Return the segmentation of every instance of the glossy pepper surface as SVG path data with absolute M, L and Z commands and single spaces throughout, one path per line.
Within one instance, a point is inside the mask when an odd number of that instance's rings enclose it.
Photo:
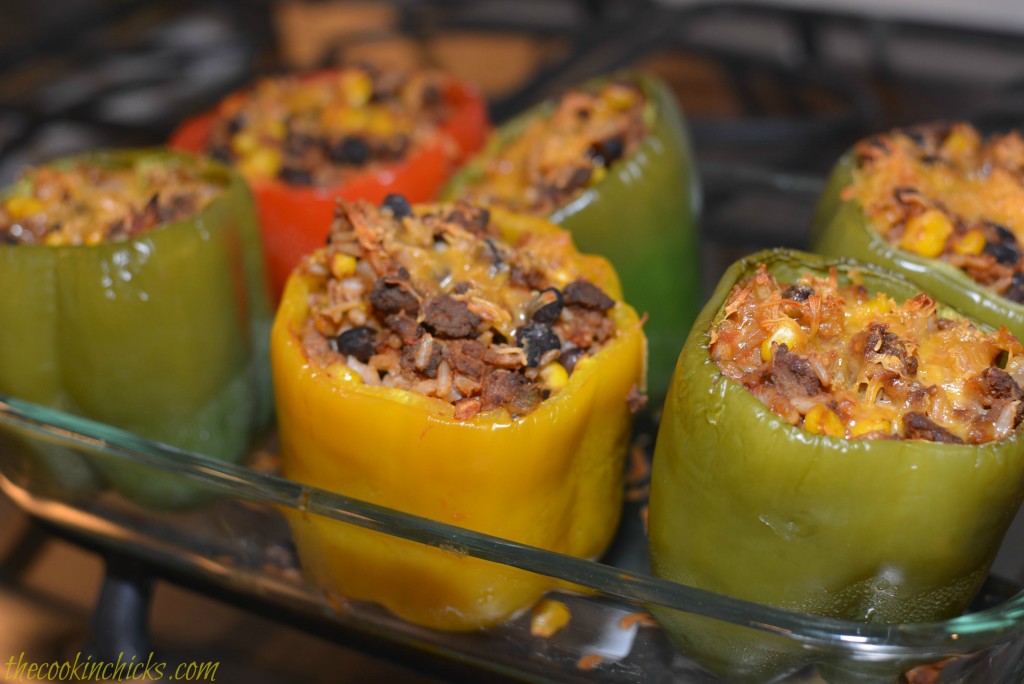
M 271 321 L 252 200 L 244 181 L 224 166 L 189 155 L 156 150 L 98 152 L 52 163 L 71 167 L 80 163 L 114 167 L 132 166 L 138 163 L 196 166 L 204 179 L 221 187 L 223 191 L 193 218 L 166 224 L 138 237 L 91 246 L 0 245 L 0 318 L 5 324 L 0 340 L 0 392 L 104 422 L 146 437 L 224 460 L 239 461 L 255 433 L 268 425 L 272 408 L 269 389 L 268 332 Z M 190 483 L 137 465 L 103 462 L 104 476 L 123 494 L 141 504 L 158 507 L 187 506 L 200 495 Z
M 810 245 L 815 252 L 829 256 L 844 256 L 877 264 L 899 272 L 940 301 L 944 302 L 992 326 L 1006 326 L 1017 338 L 1024 339 L 1024 304 L 1013 302 L 974 280 L 960 269 L 945 262 L 916 254 L 889 243 L 871 224 L 860 203 L 853 199 L 845 200 L 841 197 L 842 191 L 853 183 L 853 156 L 847 155 L 840 160 L 833 171 L 818 205 L 811 230 Z
M 314 277 L 298 270 L 290 278 L 274 324 L 271 347 L 284 473 L 290 479 L 442 522 L 581 557 L 599 556 L 611 539 L 620 517 L 623 461 L 630 437 L 631 417 L 625 398 L 641 380 L 645 340 L 635 311 L 621 303 L 610 312 L 618 334 L 597 353 L 578 362 L 565 387 L 525 416 L 513 419 L 505 408 L 482 412 L 467 420 L 457 420 L 450 402 L 404 390 L 364 384 L 344 363 L 321 368 L 311 364 L 301 338 Z M 342 597 L 376 602 L 410 622 L 445 630 L 469 630 L 496 624 L 532 604 L 555 580 L 312 516 L 293 516 L 290 520 L 303 567 L 320 585 Z M 619 301 L 622 293 L 612 268 L 600 257 L 578 256 L 580 273 Z M 544 220 L 509 215 L 495 209 L 491 217 L 513 244 L 522 233 L 559 230 Z
M 361 199 L 378 204 L 390 194 L 401 194 L 413 203 L 433 200 L 456 167 L 467 156 L 482 146 L 489 130 L 485 100 L 471 85 L 453 80 L 442 96 L 454 108 L 434 139 L 417 146 L 403 159 L 378 170 L 358 175 L 339 185 L 331 187 L 297 186 L 275 179 L 249 181 L 257 204 L 267 272 L 273 299 L 277 300 L 291 271 L 303 256 L 325 243 L 338 198 L 351 201 Z M 189 119 L 172 135 L 170 143 L 172 147 L 195 153 L 204 153 L 211 128 L 219 113 L 215 110 Z M 306 77 L 314 79 L 332 72 L 318 72 Z
M 920 291 L 910 282 L 878 267 L 783 250 L 761 252 L 735 263 L 725 274 L 686 342 L 670 389 L 656 444 L 649 512 L 651 558 L 654 574 L 685 584 L 768 605 L 844 619 L 888 623 L 934 621 L 961 613 L 980 587 L 1024 492 L 1024 438 L 1019 430 L 1006 440 L 971 446 L 909 440 L 850 440 L 810 433 L 792 425 L 755 398 L 744 386 L 724 376 L 709 355 L 709 335 L 733 286 L 751 276 L 761 262 L 782 282 L 795 282 L 804 271 L 824 276 L 834 267 L 842 280 L 856 269 L 870 293 L 882 291 L 902 301 Z M 761 681 L 801 655 L 797 642 L 771 641 L 768 635 L 665 611 L 657 615 L 678 643 L 716 670 Z
M 606 176 L 589 187 L 581 195 L 552 213 L 549 219 L 569 230 L 582 251 L 603 255 L 612 262 L 621 280 L 626 299 L 641 313 L 650 315 L 645 327 L 649 348 L 649 390 L 653 397 L 663 396 L 684 338 L 703 301 L 696 217 L 699 207 L 699 193 L 690 140 L 684 118 L 673 94 L 663 82 L 649 75 L 625 74 L 614 77 L 637 83 L 647 99 L 645 117 L 649 132 L 634 154 L 611 165 Z M 495 156 L 537 117 L 550 116 L 555 104 L 547 101 L 498 128 L 485 149 L 451 180 L 441 197 L 455 199 Z M 583 90 L 597 90 L 604 79 L 584 85 Z

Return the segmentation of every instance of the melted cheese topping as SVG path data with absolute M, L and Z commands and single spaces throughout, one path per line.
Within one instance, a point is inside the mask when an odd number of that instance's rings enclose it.
M 195 216 L 221 192 L 222 188 L 203 179 L 199 170 L 162 160 L 157 162 L 140 159 L 130 166 L 114 168 L 82 164 L 70 168 L 40 167 L 24 173 L 0 208 L 0 241 L 12 244 L 91 245 L 137 237 L 162 225 Z
M 644 117 L 645 99 L 639 88 L 631 83 L 609 82 L 596 93 L 573 90 L 561 97 L 553 114 L 533 120 L 523 133 L 510 142 L 487 165 L 482 176 L 466 188 L 466 195 L 478 201 L 505 206 L 517 211 L 545 215 L 566 204 L 605 176 L 610 165 L 633 154 L 648 132 Z
M 448 114 L 443 91 L 449 82 L 438 74 L 383 72 L 368 68 L 351 67 L 303 78 L 285 77 L 261 80 L 249 91 L 231 96 L 221 104 L 206 147 L 213 157 L 237 166 L 249 179 L 277 179 L 293 185 L 331 186 L 382 163 L 393 163 L 406 157 L 412 147 L 435 135 L 438 127 Z
M 855 148 L 857 165 L 853 173 L 853 184 L 845 190 L 843 198 L 859 200 L 872 224 L 891 244 L 925 257 L 941 259 L 965 271 L 973 279 L 1014 301 L 1024 301 L 1024 186 L 1024 139 L 1016 132 L 983 140 L 974 128 L 962 123 L 947 127 L 933 126 L 894 132 L 864 141 Z
M 457 416 L 463 419 L 503 405 L 514 415 L 525 415 L 544 399 L 560 392 L 579 359 L 595 353 L 617 333 L 609 312 L 616 302 L 584 279 L 578 267 L 579 258 L 568 232 L 525 233 L 513 244 L 503 237 L 486 210 L 465 203 L 414 216 L 402 199 L 381 211 L 366 203 L 342 204 L 327 247 L 311 255 L 300 268 L 321 282 L 311 298 L 311 315 L 304 339 L 311 361 L 324 366 L 344 362 L 367 383 L 407 389 L 455 403 Z
M 733 290 L 724 308 L 725 315 L 711 333 L 710 354 L 723 374 L 745 385 L 751 393 L 789 422 L 815 433 L 855 439 L 901 438 L 978 444 L 1011 436 L 1024 414 L 1020 385 L 1024 379 L 1024 346 L 1004 328 L 988 334 L 964 319 L 939 316 L 935 302 L 923 293 L 901 304 L 884 294 L 872 296 L 859 284 L 840 286 L 834 271 L 827 279 L 806 274 L 794 285 L 780 285 L 763 265 L 756 274 Z

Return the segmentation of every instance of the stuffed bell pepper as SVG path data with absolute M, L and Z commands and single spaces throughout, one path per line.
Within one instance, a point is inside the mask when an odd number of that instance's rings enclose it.
M 213 111 L 186 122 L 172 137 L 171 145 L 191 152 L 205 153 L 238 168 L 248 180 L 256 197 L 272 294 L 276 301 L 288 276 L 301 257 L 324 244 L 338 198 L 379 203 L 390 193 L 400 193 L 412 202 L 433 200 L 458 163 L 483 144 L 488 127 L 485 103 L 472 87 L 447 75 L 426 72 L 409 74 L 355 66 L 317 72 L 303 76 L 264 79 L 248 91 L 231 94 Z
M 824 254 L 857 258 L 898 270 L 934 296 L 990 324 L 1007 326 L 1017 337 L 1024 337 L 1024 141 L 1017 132 L 984 138 L 969 124 L 959 123 L 898 130 L 862 141 L 837 165 L 818 210 L 812 234 L 812 249 Z
M 671 386 L 656 445 L 649 512 L 651 563 L 658 576 L 758 603 L 847 620 L 887 623 L 935 621 L 960 614 L 980 587 L 1024 492 L 1024 438 L 1019 427 L 1024 411 L 1024 346 L 1004 328 L 992 331 L 942 305 L 899 276 L 870 265 L 780 250 L 760 253 L 735 263 L 727 272 L 687 340 Z M 760 682 L 813 654 L 766 634 L 667 611 L 658 613 L 672 637 L 713 669 Z
M 630 437 L 631 414 L 640 407 L 645 343 L 637 313 L 622 301 L 617 278 L 605 259 L 577 254 L 569 234 L 542 220 L 461 203 L 412 210 L 403 197 L 391 196 L 380 210 L 368 203 L 342 204 L 327 246 L 305 259 L 289 279 L 272 332 L 271 351 L 284 471 L 290 479 L 449 524 L 580 557 L 598 557 L 610 541 L 620 516 L 623 462 Z M 292 516 L 291 523 L 302 565 L 317 583 L 344 598 L 374 601 L 412 623 L 448 630 L 469 630 L 496 624 L 532 604 L 555 580 L 312 516 Z
M 222 165 L 196 157 L 154 149 L 92 153 L 29 169 L 0 196 L 0 316 L 5 325 L 0 340 L 0 392 L 107 423 L 142 436 L 224 460 L 238 461 L 256 432 L 268 425 L 272 407 L 269 383 L 268 336 L 271 321 L 253 205 L 245 181 Z M 185 506 L 197 501 L 198 491 L 183 480 L 141 466 L 97 461 L 105 477 L 124 495 L 141 504 L 157 507 Z
M 547 218 L 570 230 L 581 249 L 609 257 L 620 277 L 627 300 L 650 318 L 645 325 L 650 351 L 650 388 L 653 395 L 663 396 L 682 343 L 702 300 L 695 216 L 698 199 L 687 131 L 676 100 L 665 84 L 649 76 L 619 75 L 569 91 L 556 101 L 544 103 L 499 129 L 483 152 L 454 177 L 442 196 L 463 197 Z

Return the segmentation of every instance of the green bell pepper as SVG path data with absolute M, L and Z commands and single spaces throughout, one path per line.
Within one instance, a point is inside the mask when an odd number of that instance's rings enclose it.
M 844 256 L 877 264 L 899 272 L 934 297 L 992 326 L 1005 325 L 1017 338 L 1024 339 L 1024 304 L 1014 302 L 978 283 L 961 270 L 943 261 L 922 256 L 890 244 L 871 224 L 860 203 L 855 200 L 843 200 L 840 193 L 853 183 L 853 155 L 848 153 L 837 164 L 831 174 L 815 213 L 810 235 L 810 247 L 814 252 L 828 256 Z
M 146 164 L 179 164 L 198 169 L 201 177 L 224 190 L 193 218 L 166 224 L 136 238 L 90 246 L 0 245 L 0 318 L 6 325 L 0 340 L 0 392 L 120 427 L 139 435 L 230 462 L 240 461 L 255 433 L 269 426 L 272 409 L 269 374 L 269 328 L 271 319 L 253 204 L 245 181 L 222 165 L 189 155 L 155 149 L 99 152 L 53 162 L 58 168 L 84 164 L 118 168 Z M 204 496 L 184 479 L 138 465 L 109 461 L 94 464 L 120 493 L 139 504 L 160 508 L 193 506 Z M 55 478 L 78 463 L 52 453 L 45 457 Z M 17 190 L 12 187 L 0 195 L 1 202 Z
M 580 250 L 607 256 L 620 276 L 626 300 L 639 312 L 650 315 L 645 330 L 648 340 L 649 360 L 648 389 L 654 398 L 663 397 L 682 342 L 702 302 L 700 262 L 696 218 L 699 207 L 699 191 L 685 119 L 670 89 L 661 81 L 648 75 L 620 74 L 613 77 L 633 82 L 641 88 L 647 100 L 645 115 L 649 133 L 634 154 L 611 165 L 608 174 L 568 204 L 556 210 L 547 218 L 569 230 Z M 482 173 L 487 164 L 538 117 L 550 116 L 557 104 L 548 100 L 496 129 L 484 151 L 459 172 L 442 192 L 442 199 L 457 199 Z M 597 90 L 607 79 L 597 79 L 582 86 L 583 90 Z
M 696 323 L 680 355 L 657 437 L 650 496 L 649 528 L 652 569 L 657 576 L 758 603 L 847 620 L 887 623 L 933 621 L 961 613 L 980 587 L 1024 493 L 1024 436 L 1019 429 L 1007 440 L 979 445 L 960 445 L 910 440 L 849 440 L 806 432 L 777 415 L 740 384 L 724 376 L 709 355 L 710 332 L 724 315 L 722 309 L 733 286 L 751 276 L 761 262 L 782 282 L 794 282 L 804 271 L 824 276 L 834 267 L 843 283 L 857 269 L 869 293 L 884 292 L 902 301 L 920 290 L 901 277 L 875 266 L 785 250 L 771 250 L 742 259 L 729 268 Z M 656 610 L 657 617 L 678 644 L 714 670 L 758 681 L 814 657 L 795 641 L 670 611 Z

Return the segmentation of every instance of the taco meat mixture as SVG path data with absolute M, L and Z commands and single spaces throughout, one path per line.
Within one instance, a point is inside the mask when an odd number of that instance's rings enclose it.
M 1016 132 L 985 139 L 969 124 L 960 123 L 899 130 L 862 141 L 855 149 L 854 181 L 842 197 L 859 200 L 872 224 L 891 244 L 924 257 L 940 259 L 964 271 L 970 278 L 1015 302 L 1024 302 L 1024 157 L 1024 139 Z
M 482 177 L 473 180 L 467 191 L 467 196 L 481 202 L 501 205 L 517 211 L 545 215 L 566 204 L 605 176 L 610 166 L 634 153 L 649 131 L 644 118 L 645 100 L 643 92 L 633 83 L 612 80 L 595 93 L 572 89 L 560 98 L 552 115 L 533 120 L 520 135 L 506 145 L 487 165 Z
M 526 415 L 564 387 L 578 362 L 598 352 L 617 332 L 609 313 L 617 302 L 577 272 L 575 249 L 567 233 L 503 235 L 485 209 L 464 202 L 415 215 L 403 197 L 392 194 L 380 209 L 364 202 L 341 205 L 326 248 L 314 253 L 300 268 L 322 280 L 310 298 L 311 314 L 302 336 L 311 361 L 325 367 L 343 362 L 367 384 L 401 388 L 453 403 L 458 419 L 469 419 L 479 412 L 505 407 L 513 417 Z
M 827 279 L 807 274 L 794 283 L 780 283 L 762 266 L 754 276 L 734 288 L 725 307 L 723 317 L 711 331 L 710 355 L 724 375 L 743 384 L 757 398 L 789 422 L 813 433 L 856 439 L 915 439 L 939 442 L 980 444 L 1010 437 L 1024 416 L 1024 346 L 1004 328 L 992 333 L 981 331 L 965 318 L 943 316 L 932 299 L 923 293 L 901 304 L 882 293 L 873 296 L 857 282 L 841 286 L 834 271 Z
M 249 179 L 276 179 L 294 186 L 334 186 L 353 176 L 403 159 L 422 141 L 436 136 L 438 127 L 450 114 L 444 95 L 449 80 L 439 74 L 426 72 L 409 74 L 366 67 L 350 67 L 305 77 L 285 77 L 261 80 L 252 90 L 231 96 L 222 103 L 208 139 L 207 152 L 215 158 L 238 167 Z
M 222 187 L 204 179 L 200 170 L 168 161 L 140 160 L 132 165 L 117 168 L 80 163 L 68 168 L 42 166 L 25 172 L 4 200 L 0 201 L 0 244 L 91 245 L 134 238 L 165 224 L 193 217 L 222 192 Z

